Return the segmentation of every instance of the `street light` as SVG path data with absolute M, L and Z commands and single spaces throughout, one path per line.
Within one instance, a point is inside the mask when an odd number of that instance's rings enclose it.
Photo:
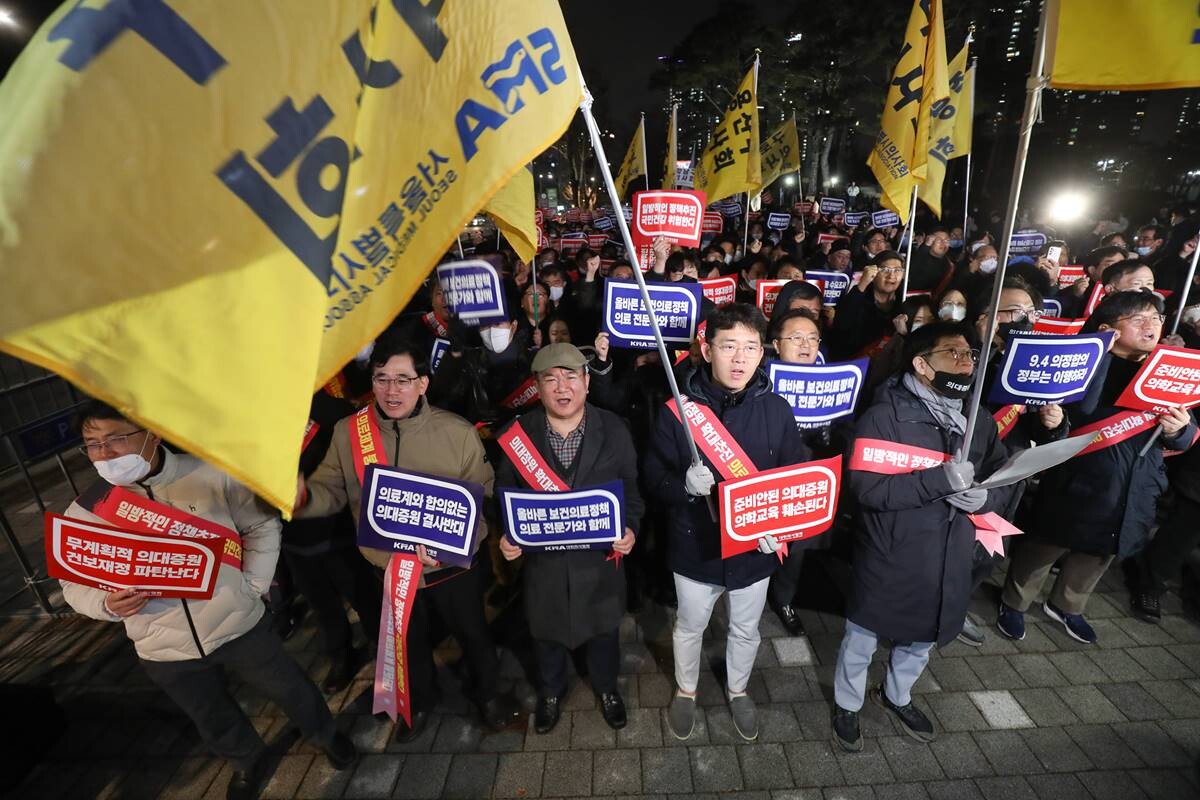
M 1051 198 L 1048 209 L 1048 216 L 1050 220 L 1062 223 L 1074 222 L 1082 217 L 1088 205 L 1087 198 L 1079 192 L 1068 191 Z
M 839 182 L 839 178 L 836 176 L 830 176 L 829 182 L 831 186 L 836 187 Z
M 790 186 L 794 185 L 795 181 L 795 177 L 791 175 L 784 176 L 783 182 L 785 186 Z
M 6 8 L 0 7 L 0 28 L 20 29 L 20 24 L 12 12 Z

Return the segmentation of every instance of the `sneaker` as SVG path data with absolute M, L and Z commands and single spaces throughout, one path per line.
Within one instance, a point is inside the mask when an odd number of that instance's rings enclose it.
M 969 646 L 975 647 L 979 647 L 983 645 L 986 634 L 982 627 L 976 624 L 968 613 L 964 621 L 962 630 L 957 636 L 957 640 Z
M 1156 594 L 1146 591 L 1140 591 L 1132 597 L 1132 605 L 1135 616 L 1142 621 L 1152 624 L 1159 624 L 1161 620 L 1161 608 L 1160 597 Z
M 1006 637 L 1016 640 L 1023 640 L 1026 634 L 1024 617 L 1024 613 L 1012 608 L 1001 601 L 999 607 L 996 627 Z
M 1043 611 L 1047 616 L 1063 625 L 1068 635 L 1081 643 L 1090 644 L 1096 643 L 1097 639 L 1095 631 L 1081 614 L 1069 614 L 1054 607 L 1050 602 L 1046 601 L 1043 605 Z
M 860 752 L 863 748 L 860 729 L 858 712 L 849 711 L 836 706 L 832 722 L 833 742 L 847 752 Z
M 681 741 L 686 740 L 692 735 L 695 725 L 696 698 L 684 696 L 677 693 L 673 698 L 668 709 L 668 725 L 673 735 Z
M 757 738 L 759 731 L 755 704 L 748 695 L 743 694 L 729 698 L 730 711 L 734 726 L 741 737 L 748 741 L 753 741 Z
M 933 726 L 929 719 L 911 702 L 903 706 L 898 706 L 892 703 L 886 696 L 884 691 L 881 687 L 870 691 L 872 700 L 895 715 L 899 720 L 906 733 L 916 740 L 927 743 L 933 741 L 936 737 Z

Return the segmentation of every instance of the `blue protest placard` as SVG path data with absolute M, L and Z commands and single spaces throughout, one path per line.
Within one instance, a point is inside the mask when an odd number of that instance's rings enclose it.
M 417 545 L 424 545 L 432 558 L 455 566 L 470 567 L 478 541 L 477 537 L 484 493 L 482 485 L 376 465 L 369 465 L 364 473 L 357 541 L 360 546 L 392 552 L 415 552 Z
M 550 551 L 589 549 L 608 549 L 624 535 L 623 486 L 619 480 L 598 486 L 569 492 L 544 492 L 510 489 L 500 489 L 505 520 L 505 532 L 509 541 L 525 550 Z
M 1026 230 L 1015 233 L 1012 237 L 1010 245 L 1010 256 L 1031 255 L 1036 255 L 1047 242 L 1046 234 L 1037 231 Z
M 775 392 L 791 404 L 798 428 L 815 428 L 852 414 L 862 388 L 869 360 L 864 358 L 853 361 L 824 365 L 801 365 L 772 361 L 767 368 Z
M 1042 311 L 1046 315 L 1060 319 L 1063 315 L 1063 310 L 1061 301 L 1054 299 L 1044 298 Z
M 436 373 L 441 362 L 450 345 L 448 340 L 441 338 L 436 338 L 431 349 L 429 362 L 431 375 Z
M 767 223 L 767 228 L 773 230 L 785 230 L 791 225 L 791 215 L 786 213 L 778 213 L 772 212 L 768 214 Z
M 595 218 L 592 223 L 592 225 L 597 231 L 607 231 L 615 227 L 616 223 L 613 217 L 606 215 Z
M 895 211 L 885 209 L 871 213 L 872 223 L 873 227 L 880 228 L 899 227 L 900 223 L 900 219 L 898 215 Z
M 844 212 L 846 207 L 846 200 L 841 198 L 821 197 L 819 203 L 819 209 L 821 214 L 828 215 Z
M 844 215 L 844 222 L 847 227 L 853 228 L 858 226 L 862 221 L 870 216 L 869 212 L 861 211 L 847 211 Z
M 1078 401 L 1083 398 L 1114 335 L 1110 330 L 1102 333 L 1079 335 L 1047 336 L 1025 333 L 1013 333 L 1007 338 L 1004 356 L 992 386 L 988 401 L 995 404 L 1043 405 Z
M 740 216 L 742 212 L 742 208 L 741 203 L 735 200 L 726 200 L 711 206 L 721 212 L 724 217 L 733 217 Z
M 446 305 L 450 313 L 467 325 L 475 325 L 507 321 L 505 295 L 497 269 L 485 260 L 469 260 L 444 264 L 437 266 L 437 276 L 443 290 Z
M 648 313 L 643 305 L 637 282 L 630 280 L 607 280 L 605 284 L 604 329 L 609 335 L 611 346 L 627 348 L 655 348 L 656 344 Z M 652 307 L 665 343 L 689 348 L 694 337 L 701 307 L 702 287 L 697 283 L 656 283 L 646 284 Z
M 805 270 L 805 279 L 824 281 L 824 292 L 823 305 L 830 306 L 836 305 L 840 297 L 852 286 L 852 279 L 850 275 L 841 272 L 830 271 Z

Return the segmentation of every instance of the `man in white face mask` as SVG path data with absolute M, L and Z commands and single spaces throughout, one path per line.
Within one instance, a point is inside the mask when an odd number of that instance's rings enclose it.
M 135 587 L 111 592 L 62 580 L 63 596 L 76 612 L 101 621 L 122 622 L 147 675 L 189 716 L 210 749 L 231 762 L 234 768 L 227 797 L 257 797 L 270 763 L 264 743 L 229 691 L 227 673 L 234 674 L 279 706 L 315 745 L 322 749 L 336 769 L 346 769 L 358 759 L 355 747 L 345 735 L 338 732 L 322 695 L 271 630 L 261 597 L 269 589 L 279 553 L 281 524 L 278 514 L 229 476 L 190 455 L 175 454 L 162 447 L 161 438 L 104 404 L 93 400 L 80 414 L 83 450 L 102 477 L 68 507 L 66 516 L 156 537 L 178 525 L 204 525 L 209 532 L 226 538 L 214 589 L 210 600 L 164 599 Z

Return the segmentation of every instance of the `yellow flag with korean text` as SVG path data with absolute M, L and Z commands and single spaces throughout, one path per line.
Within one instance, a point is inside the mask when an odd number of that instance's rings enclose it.
M 705 192 L 710 203 L 744 192 L 753 197 L 759 193 L 763 186 L 759 140 L 760 135 L 756 88 L 759 61 L 756 56 L 755 63 L 747 73 L 735 93 L 727 103 L 725 116 L 714 131 L 708 145 L 699 159 L 695 175 L 695 188 Z
M 935 102 L 931 110 L 934 120 L 930 133 L 926 180 L 918 188 L 918 196 L 938 218 L 942 217 L 941 205 L 944 181 L 949 161 L 968 154 L 971 146 L 973 91 L 973 69 L 968 67 L 969 41 L 949 65 L 949 78 L 950 96 L 943 100 Z
M 1047 70 L 1052 88 L 1086 90 L 1145 90 L 1200 87 L 1200 21 L 1197 4 L 1183 0 L 1048 0 Z
M 762 140 L 760 150 L 763 188 L 768 186 L 785 173 L 796 172 L 800 170 L 800 149 L 797 124 L 794 117 L 784 123 Z
M 558 1 L 530 0 L 517 4 L 291 0 L 211 0 L 143 3 L 134 17 L 123 3 L 64 3 L 35 35 L 0 86 L 0 268 L 5 289 L 0 305 L 0 349 L 55 371 L 163 436 L 235 476 L 285 513 L 292 508 L 297 464 L 312 395 L 368 341 L 387 327 L 472 216 L 566 129 L 583 95 L 578 66 Z
M 615 181 L 619 198 L 624 199 L 627 191 L 634 179 L 647 176 L 647 166 L 645 136 L 645 118 L 643 114 L 628 148 Z
M 943 17 L 941 0 L 915 0 L 910 17 L 900 58 L 894 70 L 881 119 L 881 129 L 867 162 L 882 188 L 882 205 L 896 212 L 904 224 L 908 222 L 914 186 L 926 179 L 929 137 L 933 104 L 949 95 Z
M 539 238 L 535 215 L 534 180 L 529 168 L 517 170 L 513 177 L 490 198 L 485 210 L 492 218 L 520 259 L 527 264 L 535 258 Z

